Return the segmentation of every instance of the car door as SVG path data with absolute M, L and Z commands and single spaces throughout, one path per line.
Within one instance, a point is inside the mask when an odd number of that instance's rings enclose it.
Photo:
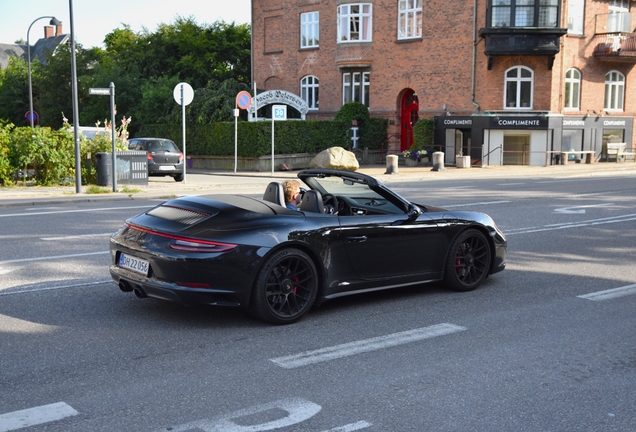
M 411 278 L 441 271 L 441 267 L 445 257 L 441 256 L 444 252 L 442 236 L 436 222 L 425 214 L 421 214 L 412 222 L 406 214 L 400 215 L 383 215 L 339 216 L 341 236 L 344 241 L 346 251 L 352 267 L 360 278 L 369 280 L 373 279 L 396 278 Z

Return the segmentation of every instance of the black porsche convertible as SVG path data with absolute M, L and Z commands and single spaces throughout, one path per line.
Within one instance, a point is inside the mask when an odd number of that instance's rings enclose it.
M 341 296 L 441 280 L 450 290 L 467 291 L 477 288 L 487 276 L 505 269 L 507 240 L 491 218 L 483 213 L 447 210 L 408 201 L 372 177 L 356 172 L 327 169 L 308 169 L 297 174 L 306 187 L 298 210 L 286 209 L 281 183 L 271 182 L 261 199 L 238 195 L 215 195 L 182 197 L 169 200 L 127 221 L 111 239 L 111 276 L 123 292 L 133 292 L 140 298 L 148 297 L 190 304 L 244 307 L 253 315 L 271 323 L 284 324 L 298 320 L 315 304 Z

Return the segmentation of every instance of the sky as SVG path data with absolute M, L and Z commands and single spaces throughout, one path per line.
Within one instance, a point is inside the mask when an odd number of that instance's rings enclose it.
M 75 40 L 85 48 L 98 47 L 103 48 L 104 37 L 113 30 L 127 24 L 137 33 L 144 28 L 153 33 L 161 23 L 172 24 L 177 16 L 187 18 L 192 16 L 199 25 L 211 24 L 220 19 L 228 23 L 249 24 L 251 19 L 251 0 L 108 0 L 101 2 L 94 0 L 0 0 L 0 43 L 12 44 L 19 39 L 27 40 L 27 32 L 32 22 L 42 16 L 53 16 L 62 22 L 64 34 L 70 34 L 70 5 L 72 1 Z M 33 23 L 29 33 L 29 40 L 31 44 L 44 36 L 44 26 L 49 24 L 51 18 L 45 18 Z

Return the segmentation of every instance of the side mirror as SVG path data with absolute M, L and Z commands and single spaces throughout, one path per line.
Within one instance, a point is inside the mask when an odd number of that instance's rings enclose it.
M 408 212 L 407 211 L 409 221 L 413 221 L 417 219 L 421 214 L 422 212 L 420 208 L 416 206 L 411 204 L 409 207 Z

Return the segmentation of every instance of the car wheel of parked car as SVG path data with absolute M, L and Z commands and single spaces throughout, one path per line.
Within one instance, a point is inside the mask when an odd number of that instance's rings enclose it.
M 178 174 L 172 177 L 175 179 L 175 181 L 179 182 L 183 181 L 184 177 L 185 176 L 181 173 L 182 174 Z
M 265 263 L 258 274 L 254 287 L 250 308 L 252 314 L 266 321 L 277 324 L 288 324 L 300 319 L 312 306 L 316 297 L 318 289 L 318 279 L 316 267 L 310 257 L 305 253 L 296 249 L 284 249 L 271 256 Z
M 450 249 L 445 268 L 444 281 L 445 285 L 449 288 L 456 291 L 469 291 L 478 287 L 488 274 L 491 260 L 491 252 L 489 244 L 485 236 L 479 231 L 472 228 L 461 233 L 454 241 Z

